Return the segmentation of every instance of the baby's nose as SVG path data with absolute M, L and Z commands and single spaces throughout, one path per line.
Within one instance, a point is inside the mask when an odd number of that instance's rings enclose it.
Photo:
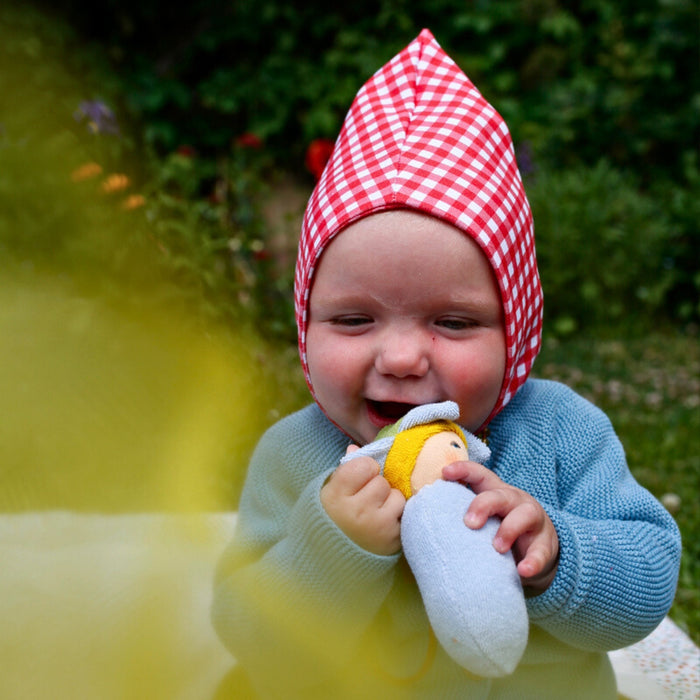
M 398 332 L 385 336 L 376 357 L 375 366 L 379 373 L 400 378 L 412 376 L 421 377 L 426 374 L 430 366 L 429 355 L 429 349 L 421 335 L 409 332 Z

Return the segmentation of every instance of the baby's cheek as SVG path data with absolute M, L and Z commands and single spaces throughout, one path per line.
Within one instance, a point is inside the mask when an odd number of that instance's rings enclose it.
M 505 336 L 502 327 L 482 328 L 475 336 L 459 340 L 438 339 L 433 345 L 433 359 L 435 367 L 440 373 L 443 379 L 451 383 L 453 389 L 461 388 L 467 392 L 499 391 L 503 381 L 506 364 Z M 478 400 L 480 395 L 476 393 L 472 398 Z

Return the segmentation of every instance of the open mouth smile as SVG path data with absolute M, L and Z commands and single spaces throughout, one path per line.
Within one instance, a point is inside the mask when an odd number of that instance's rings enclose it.
M 419 404 L 385 401 L 376 401 L 367 399 L 367 403 L 369 418 L 372 423 L 380 428 L 393 423 L 397 421 Z

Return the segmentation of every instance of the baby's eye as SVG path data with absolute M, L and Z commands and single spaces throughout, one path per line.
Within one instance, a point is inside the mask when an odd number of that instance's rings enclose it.
M 452 441 L 450 444 L 451 447 L 459 449 L 461 448 L 461 445 L 455 441 Z
M 353 328 L 365 325 L 371 323 L 371 317 L 357 315 L 355 316 L 343 316 L 332 319 L 331 322 L 334 325 Z
M 436 324 L 437 325 L 448 330 L 457 331 L 466 330 L 477 325 L 476 322 L 470 319 L 458 318 L 450 318 L 443 318 L 438 320 Z

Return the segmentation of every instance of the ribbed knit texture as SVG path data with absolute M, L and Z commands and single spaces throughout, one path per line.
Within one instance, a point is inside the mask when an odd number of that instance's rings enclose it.
M 401 698 L 592 698 L 615 698 L 614 679 L 604 651 L 633 643 L 653 630 L 670 608 L 675 590 L 680 554 L 679 530 L 667 512 L 629 473 L 619 441 L 604 414 L 561 384 L 530 379 L 491 424 L 491 465 L 503 480 L 527 491 L 540 501 L 555 524 L 560 539 L 561 559 L 556 577 L 547 592 L 527 601 L 531 629 L 527 650 L 513 675 L 488 681 L 469 676 L 438 647 L 428 667 L 410 682 L 400 683 L 395 677 L 414 674 L 428 658 L 429 625 L 414 579 L 401 556 L 376 556 L 356 546 L 329 520 L 320 502 L 321 485 L 343 456 L 349 440 L 313 405 L 279 422 L 263 437 L 253 457 L 240 505 L 237 536 L 222 559 L 216 580 L 213 621 L 220 636 L 266 698 L 359 697 L 370 688 L 376 697 Z M 389 642 L 372 644 L 370 631 L 378 629 Z M 356 661 L 367 653 L 376 673 Z M 352 687 L 343 671 L 345 666 L 356 671 Z

